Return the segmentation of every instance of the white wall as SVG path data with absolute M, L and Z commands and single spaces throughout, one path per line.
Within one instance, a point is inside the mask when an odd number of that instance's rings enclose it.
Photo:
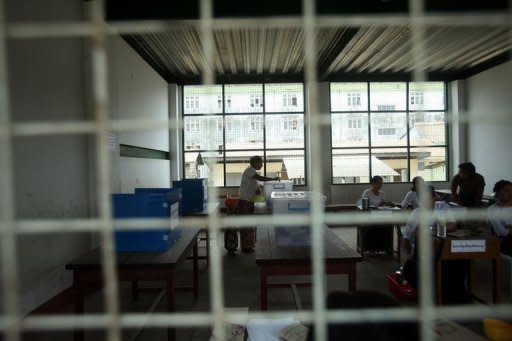
M 15 197 L 15 214 L 18 219 L 28 219 L 94 217 L 97 211 L 95 198 L 96 154 L 94 136 L 78 135 L 60 135 L 56 136 L 16 137 L 13 142 L 13 157 Z M 89 41 L 76 38 L 8 40 L 8 64 L 11 116 L 13 121 L 89 120 L 93 118 L 90 95 L 90 52 L 86 47 Z M 72 284 L 72 274 L 64 269 L 65 264 L 90 249 L 94 245 L 91 233 L 53 233 L 40 235 L 18 236 L 18 253 L 21 299 L 21 311 L 26 314 Z M 110 98 L 110 114 L 116 118 L 157 118 L 166 122 L 168 116 L 167 83 L 155 72 L 119 37 L 112 37 L 108 42 L 108 75 Z M 118 144 L 122 143 L 165 151 L 169 150 L 169 134 L 164 126 L 160 132 L 152 132 L 112 134 L 109 148 L 112 159 L 112 176 L 113 190 L 121 191 L 121 187 L 128 192 L 128 187 L 169 186 L 169 161 L 163 160 L 120 158 Z M 80 0 L 23 0 L 7 0 L 6 9 L 8 22 L 76 20 L 83 20 L 84 1 Z
M 169 152 L 169 132 L 166 127 L 169 118 L 168 85 L 146 62 L 142 60 L 128 44 L 118 36 L 111 36 L 108 41 L 108 74 L 111 117 L 118 119 L 154 119 L 163 121 L 162 129 L 149 131 L 125 132 L 114 135 L 118 143 L 164 151 Z M 112 167 L 113 171 L 112 186 L 112 192 L 132 193 L 135 187 L 170 187 L 170 161 L 120 157 L 117 150 L 112 155 Z
M 478 172 L 484 176 L 486 181 L 485 194 L 491 194 L 494 183 L 500 179 L 512 179 L 511 168 L 512 170 L 511 144 L 510 135 L 512 131 L 512 98 L 511 94 L 512 82 L 512 62 L 508 62 L 467 79 L 468 97 L 468 109 L 471 115 L 477 115 L 478 119 L 468 124 L 468 160 L 474 163 Z
M 87 217 L 92 209 L 89 202 L 89 165 L 87 155 L 89 147 L 85 136 L 64 136 L 16 137 L 13 142 L 13 157 L 16 217 L 26 219 Z M 83 50 L 81 39 L 43 39 L 9 40 L 7 46 L 11 117 L 13 121 L 84 120 L 89 116 L 84 108 Z M 63 268 L 65 263 L 91 247 L 89 234 L 61 234 L 27 235 L 18 236 L 18 254 L 21 300 L 21 311 L 25 313 L 33 309 L 71 284 L 71 274 Z M 24 1 L 9 0 L 6 4 L 7 22 L 18 22 L 26 20 L 79 20 L 82 16 L 81 1 L 57 0 L 42 2 L 38 0 Z

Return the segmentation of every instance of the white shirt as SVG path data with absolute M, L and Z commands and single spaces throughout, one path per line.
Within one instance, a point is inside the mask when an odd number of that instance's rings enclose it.
M 413 250 L 415 246 L 416 230 L 420 222 L 420 214 L 423 208 L 419 207 L 412 211 L 409 217 L 405 230 L 404 235 L 404 239 L 407 239 L 412 245 Z M 434 212 L 439 211 L 445 211 L 446 223 L 456 223 L 450 213 L 450 206 L 446 202 L 442 201 L 436 201 L 434 208 Z M 431 217 L 428 222 L 428 226 L 433 226 L 436 221 L 435 217 Z
M 242 174 L 240 187 L 239 192 L 239 199 L 252 202 L 258 188 L 258 182 L 254 177 L 257 173 L 256 169 L 251 166 L 249 166 Z
M 416 192 L 414 191 L 410 191 L 408 192 L 407 192 L 402 202 L 401 203 L 401 207 L 404 209 L 411 207 L 414 209 L 418 208 L 419 206 L 419 200 Z
M 508 218 L 492 219 L 491 213 L 500 213 L 504 214 L 506 212 L 512 215 L 512 208 L 508 207 L 501 207 L 496 204 L 492 204 L 488 209 L 489 218 L 488 219 L 494 231 L 497 236 L 507 236 L 509 233 L 509 228 L 506 226 L 512 226 L 512 216 Z
M 385 193 L 381 190 L 380 190 L 378 195 L 374 194 L 371 188 L 365 190 L 362 195 L 362 198 L 367 197 L 369 200 L 369 205 L 371 206 L 378 207 L 384 200 L 385 202 Z

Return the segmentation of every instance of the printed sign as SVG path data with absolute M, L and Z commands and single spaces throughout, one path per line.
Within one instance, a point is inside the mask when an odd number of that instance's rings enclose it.
M 486 250 L 486 240 L 451 240 L 451 247 L 450 249 L 451 253 L 462 253 L 481 252 L 485 252 Z

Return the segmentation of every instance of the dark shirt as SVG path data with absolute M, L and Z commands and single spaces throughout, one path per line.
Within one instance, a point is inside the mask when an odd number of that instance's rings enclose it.
M 472 207 L 479 206 L 481 198 L 481 195 L 485 186 L 485 181 L 482 175 L 475 173 L 473 176 L 465 180 L 461 179 L 459 174 L 455 175 L 452 180 L 452 185 L 458 190 L 458 194 L 459 200 L 461 205 L 467 207 Z

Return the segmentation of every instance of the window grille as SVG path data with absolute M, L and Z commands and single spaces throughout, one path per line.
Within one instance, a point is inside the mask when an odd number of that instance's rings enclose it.
M 119 312 L 118 306 L 117 277 L 112 237 L 114 226 L 111 214 L 109 186 L 109 164 L 106 146 L 109 131 L 132 131 L 161 128 L 161 122 L 146 120 L 127 122 L 109 119 L 107 114 L 106 67 L 105 39 L 108 35 L 139 32 L 157 32 L 169 29 L 167 22 L 126 22 L 104 26 L 103 19 L 103 1 L 93 1 L 93 14 L 91 22 L 72 22 L 62 23 L 42 22 L 10 23 L 5 20 L 4 1 L 0 1 L 0 145 L 1 186 L 0 215 L 4 310 L 0 320 L 0 327 L 7 341 L 20 341 L 22 332 L 37 330 L 69 330 L 77 328 L 106 328 L 108 341 L 121 340 L 120 329 L 142 326 L 163 327 L 176 326 L 180 327 L 213 326 L 213 332 L 219 339 L 223 339 L 223 320 L 228 315 L 224 309 L 221 252 L 218 242 L 220 226 L 254 226 L 255 220 L 251 217 L 221 217 L 215 214 L 207 218 L 183 219 L 180 223 L 185 228 L 208 226 L 211 236 L 210 287 L 211 311 L 196 313 L 160 313 L 151 315 Z M 93 38 L 96 43 L 92 46 L 92 77 L 97 115 L 93 123 L 87 122 L 14 122 L 9 115 L 9 94 L 7 74 L 7 40 L 78 36 Z M 97 144 L 99 218 L 64 220 L 16 220 L 13 207 L 12 140 L 18 136 L 75 134 L 92 133 L 95 137 Z M 22 317 L 20 311 L 16 236 L 69 231 L 74 233 L 98 231 L 101 235 L 104 267 L 106 313 L 102 314 L 39 316 Z M 510 304 L 439 307 L 433 306 L 432 281 L 426 280 L 420 289 L 419 308 L 342 310 L 326 310 L 325 303 L 322 224 L 393 223 L 397 218 L 366 215 L 323 213 L 320 195 L 314 197 L 309 219 L 313 228 L 312 264 L 313 268 L 313 308 L 309 311 L 292 311 L 250 312 L 249 316 L 274 318 L 294 316 L 300 320 L 314 323 L 316 340 L 326 340 L 326 323 L 364 323 L 372 321 L 419 321 L 422 327 L 421 336 L 424 341 L 435 340 L 429 324 L 436 318 L 479 320 L 489 316 L 510 318 L 512 308 Z M 427 23 L 465 27 L 469 25 L 492 25 L 512 30 L 511 14 L 453 15 L 425 15 L 423 0 L 409 0 L 409 13 L 402 15 L 337 15 L 322 17 L 316 15 L 314 1 L 303 0 L 302 16 L 295 18 L 245 19 L 213 19 L 213 0 L 200 0 L 201 39 L 205 62 L 203 85 L 213 85 L 213 29 L 267 25 L 271 27 L 291 26 L 304 31 L 304 52 L 316 51 L 315 32 L 318 28 L 344 25 L 353 27 L 375 25 L 385 27 L 401 24 L 410 24 L 412 29 L 414 60 L 418 67 L 413 70 L 415 81 L 420 82 L 428 79 L 421 66 L 426 52 L 425 32 Z M 310 182 L 310 189 L 316 193 L 322 192 L 321 127 L 326 121 L 322 119 L 319 108 L 317 62 L 315 54 L 305 53 L 305 85 L 309 93 L 308 123 L 311 130 L 310 164 L 315 173 Z M 420 229 L 420 280 L 433 278 L 430 262 L 432 252 L 427 229 Z M 487 211 L 475 210 L 467 213 L 454 214 L 455 219 L 463 221 L 487 218 Z M 284 215 L 279 222 L 285 225 L 301 225 L 305 221 Z M 197 98 L 185 99 L 185 108 L 196 109 L 202 105 Z M 274 217 L 258 217 L 258 224 L 272 225 Z M 282 104 L 296 106 L 297 99 L 287 99 Z M 141 221 L 135 221 L 132 225 L 119 223 L 121 227 L 134 228 Z M 426 226 L 430 214 L 421 215 L 422 225 Z M 169 130 L 183 129 L 178 124 L 169 123 Z M 216 201 L 218 190 L 214 187 L 210 197 Z M 479 119 L 479 115 L 469 116 L 469 120 Z M 162 221 L 160 227 L 167 226 L 168 221 Z M 376 110 L 393 110 L 387 106 Z M 404 215 L 399 218 L 404 222 L 408 218 Z M 234 319 L 241 316 L 231 314 Z

